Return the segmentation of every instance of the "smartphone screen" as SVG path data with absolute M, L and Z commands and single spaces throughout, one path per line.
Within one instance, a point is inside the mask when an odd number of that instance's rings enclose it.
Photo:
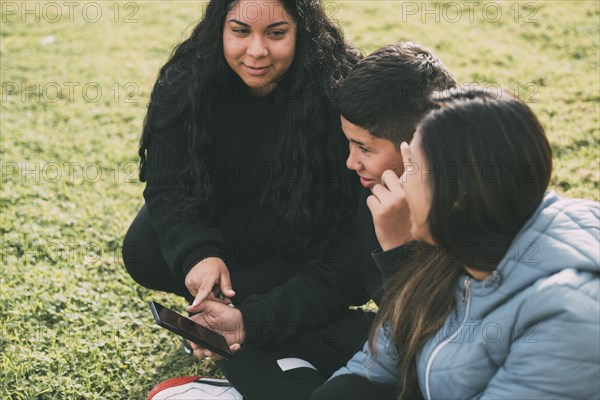
M 191 320 L 151 300 L 149 304 L 155 320 L 158 325 L 167 329 L 187 339 L 228 359 L 232 359 L 232 354 L 223 336 L 203 326 L 198 324 Z

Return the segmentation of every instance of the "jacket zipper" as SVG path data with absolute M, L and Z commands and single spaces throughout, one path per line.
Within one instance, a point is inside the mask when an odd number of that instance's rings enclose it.
M 467 277 L 464 282 L 464 290 L 462 299 L 466 306 L 465 315 L 463 320 L 455 333 L 437 346 L 432 353 L 429 358 L 426 365 L 425 377 L 426 395 L 427 400 L 431 400 L 430 389 L 430 383 L 429 381 L 431 369 L 432 364 L 435 358 L 443 348 L 457 336 L 461 332 L 462 328 L 466 322 L 469 314 L 470 308 L 470 294 L 469 289 L 471 278 Z
M 466 279 L 465 277 L 464 285 L 465 287 L 463 293 L 462 299 L 463 303 L 467 303 L 469 299 L 469 288 L 471 280 L 470 276 L 469 278 L 468 276 Z

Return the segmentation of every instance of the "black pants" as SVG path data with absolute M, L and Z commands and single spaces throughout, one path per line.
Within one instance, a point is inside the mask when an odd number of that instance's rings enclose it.
M 387 387 L 372 382 L 365 378 L 353 375 L 341 375 L 321 386 L 311 395 L 311 400 L 331 400 L 335 399 L 354 400 L 374 399 L 381 400 L 393 400 L 397 398 L 397 395 Z
M 320 328 L 298 327 L 302 334 L 295 335 L 286 342 L 266 347 L 260 347 L 249 343 L 243 346 L 231 361 L 224 360 L 217 363 L 224 374 L 246 399 L 308 399 L 313 391 L 325 382 L 330 375 L 345 364 L 365 342 L 374 314 L 360 310 L 347 310 L 335 320 Z M 173 275 L 169 269 L 162 254 L 158 238 L 152 227 L 147 210 L 144 205 L 134 220 L 125 237 L 123 247 L 123 257 L 125 266 L 128 272 L 135 281 L 146 288 L 173 293 L 189 300 L 193 299 L 184 284 L 184 278 Z M 279 360 L 298 358 L 311 363 L 316 369 L 304 367 L 287 369 L 281 366 Z M 245 285 L 253 285 L 249 279 L 242 279 Z M 255 275 L 255 279 L 261 278 Z
M 317 329 L 302 328 L 302 334 L 295 339 L 288 342 L 267 347 L 260 347 L 250 344 L 244 345 L 231 361 L 224 360 L 217 363 L 227 378 L 246 399 L 308 399 L 313 391 L 325 382 L 334 372 L 345 364 L 362 346 L 366 339 L 374 314 L 360 310 L 349 310 L 335 320 Z M 309 362 L 316 369 L 301 367 L 287 370 L 279 363 L 289 358 L 298 358 Z

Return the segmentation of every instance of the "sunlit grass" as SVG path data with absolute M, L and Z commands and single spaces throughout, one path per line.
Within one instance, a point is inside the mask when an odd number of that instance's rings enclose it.
M 181 310 L 182 301 L 173 296 L 148 292 L 132 282 L 124 270 L 120 258 L 122 236 L 142 202 L 143 185 L 136 181 L 136 149 L 149 93 L 160 65 L 166 60 L 173 46 L 184 39 L 203 12 L 202 2 L 183 1 L 159 2 L 95 2 L 102 6 L 102 17 L 96 22 L 86 21 L 82 14 L 86 1 L 76 8 L 71 22 L 61 1 L 63 15 L 56 23 L 50 14 L 35 22 L 35 15 L 21 13 L 22 2 L 2 2 L 0 54 L 2 88 L 0 153 L 2 158 L 2 261 L 0 265 L 0 399 L 143 399 L 148 390 L 159 381 L 178 375 L 219 374 L 212 364 L 183 355 L 177 337 L 153 325 L 145 302 L 151 298 Z M 373 0 L 328 2 L 328 14 L 342 25 L 347 38 L 367 53 L 384 44 L 411 39 L 433 49 L 463 84 L 497 85 L 520 95 L 530 104 L 546 128 L 555 152 L 555 171 L 551 186 L 565 196 L 599 199 L 599 27 L 600 7 L 596 1 L 498 2 L 503 17 L 495 21 L 492 5 L 484 16 L 481 5 L 474 8 L 472 19 L 466 6 L 458 20 L 450 7 L 458 2 L 427 4 L 434 14 L 425 14 L 424 3 Z M 49 2 L 27 2 L 31 10 L 39 3 L 40 13 Z

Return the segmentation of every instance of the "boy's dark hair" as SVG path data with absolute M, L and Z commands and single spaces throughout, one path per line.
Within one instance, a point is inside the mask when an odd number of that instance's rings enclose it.
M 427 49 L 413 42 L 405 42 L 380 48 L 359 62 L 351 71 L 336 94 L 336 102 L 340 113 L 346 120 L 367 130 L 374 136 L 390 140 L 398 146 L 404 141 L 410 141 L 420 119 L 429 108 L 429 94 L 435 91 L 444 91 L 456 86 L 454 79 L 444 64 Z

